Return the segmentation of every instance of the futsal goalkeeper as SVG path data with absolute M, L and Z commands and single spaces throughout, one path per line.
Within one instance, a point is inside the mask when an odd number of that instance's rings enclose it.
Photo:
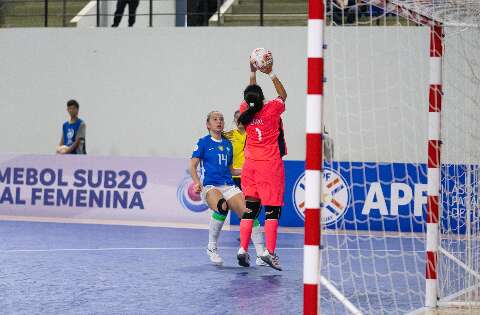
M 236 124 L 236 128 L 224 133 L 222 134 L 232 143 L 233 149 L 233 169 L 242 169 L 244 162 L 244 150 L 246 139 L 246 134 L 245 129 L 242 125 L 238 123 L 238 117 L 240 116 L 240 112 L 241 111 L 237 110 L 234 115 L 234 123 Z M 256 265 L 261 266 L 268 266 L 260 257 L 264 251 L 264 243 L 263 236 L 258 218 L 255 218 L 254 220 L 251 238 L 255 248 L 256 252 Z M 233 180 L 237 187 L 241 188 L 241 176 L 233 176 Z M 210 220 L 218 220 L 214 213 Z
M 258 217 L 260 210 L 260 204 L 264 205 L 266 218 L 265 226 L 266 249 L 260 258 L 276 270 L 282 270 L 278 257 L 275 251 L 277 238 L 278 223 L 281 213 L 285 183 L 284 165 L 282 157 L 286 152 L 285 144 L 281 130 L 281 115 L 285 110 L 285 102 L 287 94 L 282 84 L 272 70 L 273 62 L 259 70 L 269 76 L 279 96 L 271 101 L 266 101 L 261 87 L 256 84 L 256 69 L 250 64 L 251 70 L 250 83 L 244 91 L 244 100 L 240 106 L 241 115 L 238 120 L 245 127 L 247 135 L 245 150 L 245 160 L 242 172 L 242 189 L 246 197 L 246 207 L 252 211 L 243 215 L 240 225 L 240 234 L 241 242 L 237 257 L 240 263 L 249 261 L 248 246 L 252 232 L 253 220 Z

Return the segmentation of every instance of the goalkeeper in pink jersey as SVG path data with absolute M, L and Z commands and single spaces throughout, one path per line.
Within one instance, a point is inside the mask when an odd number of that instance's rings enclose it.
M 251 65 L 250 83 L 244 91 L 244 100 L 240 106 L 241 115 L 237 121 L 246 127 L 247 139 L 245 149 L 245 160 L 242 172 L 242 189 L 246 198 L 246 207 L 252 211 L 243 215 L 240 225 L 240 248 L 237 255 L 238 263 L 243 266 L 249 266 L 249 260 L 248 247 L 252 231 L 253 221 L 258 217 L 261 203 L 265 208 L 265 229 L 266 249 L 260 258 L 275 269 L 282 270 L 278 257 L 275 252 L 278 226 L 283 200 L 285 181 L 284 167 L 282 156 L 286 154 L 286 150 L 282 126 L 281 115 L 285 110 L 285 101 L 288 95 L 278 77 L 272 72 L 272 64 L 259 70 L 270 76 L 277 92 L 279 97 L 266 102 L 261 88 L 256 83 L 256 69 Z

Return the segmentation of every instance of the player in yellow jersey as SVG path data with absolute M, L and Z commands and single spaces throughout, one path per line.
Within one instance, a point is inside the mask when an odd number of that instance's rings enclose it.
M 245 130 L 243 126 L 236 123 L 237 119 L 240 114 L 240 110 L 237 110 L 234 115 L 234 120 L 236 127 L 229 131 L 222 134 L 232 143 L 233 149 L 233 169 L 240 169 L 243 167 L 244 159 L 244 150 L 246 139 L 246 134 Z M 240 176 L 233 176 L 234 181 L 237 186 L 241 188 L 241 181 Z
M 232 143 L 233 149 L 233 169 L 240 169 L 243 167 L 244 159 L 244 150 L 246 139 L 246 133 L 244 127 L 240 124 L 238 124 L 238 117 L 240 116 L 240 112 L 241 111 L 237 110 L 234 115 L 234 122 L 236 127 L 229 131 L 223 133 L 223 136 L 227 138 Z M 256 265 L 261 266 L 268 266 L 260 257 L 264 251 L 264 243 L 263 236 L 258 219 L 255 219 L 251 237 L 256 251 L 257 256 L 256 261 Z M 241 188 L 241 176 L 233 176 L 233 180 L 238 187 Z

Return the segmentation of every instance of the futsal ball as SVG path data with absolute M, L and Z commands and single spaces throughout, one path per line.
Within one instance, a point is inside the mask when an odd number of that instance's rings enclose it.
M 250 61 L 254 67 L 258 70 L 260 70 L 266 66 L 267 66 L 273 63 L 273 59 L 272 54 L 268 49 L 262 48 L 255 48 L 252 52 L 250 57 Z
M 199 193 L 195 192 L 195 185 L 193 182 L 189 184 L 187 192 L 190 199 L 193 201 L 197 202 L 201 200 L 201 197 Z

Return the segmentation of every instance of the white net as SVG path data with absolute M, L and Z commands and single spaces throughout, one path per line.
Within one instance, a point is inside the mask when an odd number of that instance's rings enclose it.
M 418 26 L 419 18 L 412 22 L 392 11 L 386 12 L 368 4 L 349 1 L 333 1 L 327 3 L 327 19 L 325 65 L 327 79 L 324 102 L 326 127 L 335 146 L 334 162 L 325 162 L 322 219 L 323 229 L 322 236 L 321 275 L 328 283 L 323 282 L 320 291 L 321 314 L 348 314 L 355 308 L 363 314 L 404 314 L 425 306 L 425 247 L 427 188 L 427 152 L 430 27 Z M 464 26 L 446 28 L 444 72 L 444 92 L 442 134 L 442 197 L 441 243 L 444 250 L 439 256 L 439 301 L 467 302 L 470 308 L 476 307 L 472 300 L 479 291 L 479 216 L 478 208 L 480 149 L 480 70 L 480 33 L 478 28 L 466 26 L 474 23 L 477 11 L 472 10 L 468 21 L 459 15 L 440 13 L 449 17 L 450 24 Z M 329 283 L 355 307 L 348 307 L 334 291 L 328 289 Z M 454 213 L 465 215 L 463 220 L 454 219 Z M 434 17 L 421 10 L 425 17 Z
M 445 26 L 451 25 L 460 26 L 480 26 L 480 1 L 476 0 L 398 0 L 392 0 L 391 3 L 415 12 L 437 22 L 441 23 Z
M 325 97 L 326 126 L 335 144 L 334 163 L 325 163 L 322 218 L 324 223 L 321 275 L 331 282 L 343 295 L 365 314 L 403 314 L 422 306 L 424 298 L 425 259 L 422 210 L 426 201 L 426 168 L 421 163 L 426 160 L 426 116 L 428 105 L 428 28 L 416 27 L 332 27 L 327 29 L 326 39 L 328 46 L 325 57 L 327 82 Z M 321 286 L 320 299 L 322 314 L 344 314 L 348 312 L 344 305 L 327 290 L 325 286 Z
M 439 259 L 439 277 L 440 301 L 455 304 L 463 304 L 469 308 L 476 308 L 480 313 L 480 296 L 478 288 L 480 281 L 480 210 L 479 206 L 480 162 L 480 136 L 479 132 L 480 110 L 480 29 L 449 27 L 445 29 L 444 86 L 444 101 L 442 134 L 443 142 L 443 148 L 442 191 L 446 192 L 442 201 L 441 248 Z

